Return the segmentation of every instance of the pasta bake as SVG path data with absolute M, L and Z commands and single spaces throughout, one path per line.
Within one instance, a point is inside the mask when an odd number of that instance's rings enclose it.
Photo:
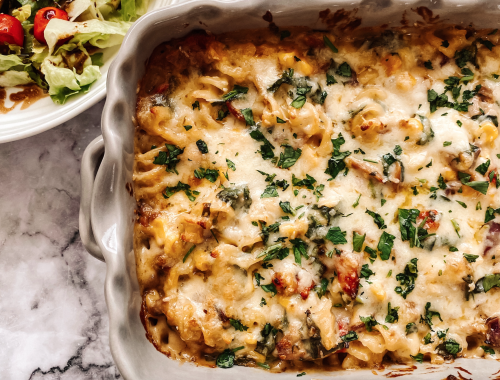
M 276 372 L 317 368 L 380 368 L 386 362 L 411 364 L 428 361 L 436 365 L 458 357 L 495 359 L 500 345 L 500 207 L 499 186 L 500 146 L 498 136 L 500 56 L 500 33 L 493 29 L 479 30 L 451 25 L 405 26 L 398 29 L 356 28 L 340 33 L 302 28 L 280 29 L 271 23 L 271 28 L 215 35 L 197 32 L 159 45 L 150 58 L 138 90 L 135 139 L 134 192 L 138 204 L 134 235 L 134 249 L 143 302 L 141 316 L 148 338 L 158 350 L 173 358 L 221 368 L 243 365 Z

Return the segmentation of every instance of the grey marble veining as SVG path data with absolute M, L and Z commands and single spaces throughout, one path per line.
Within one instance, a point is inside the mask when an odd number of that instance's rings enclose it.
M 80 187 L 80 163 L 83 152 L 88 143 L 100 133 L 100 119 L 104 101 L 79 116 L 58 127 L 36 136 L 10 143 L 0 145 L 0 379 L 119 379 L 120 375 L 113 363 L 108 344 L 108 319 L 104 296 L 105 265 L 90 256 L 82 246 L 78 230 L 78 222 Z

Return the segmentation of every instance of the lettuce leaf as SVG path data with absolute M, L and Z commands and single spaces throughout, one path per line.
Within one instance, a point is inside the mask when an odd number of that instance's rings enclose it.
M 72 22 L 53 18 L 48 23 L 44 33 L 49 49 L 49 54 L 52 54 L 58 41 L 73 36 L 70 41 L 58 49 L 73 50 L 64 46 L 70 44 L 76 45 L 79 43 L 83 44 L 88 43 L 99 48 L 105 48 L 121 44 L 124 36 L 132 24 L 129 22 L 117 22 L 101 21 L 96 19 L 82 22 Z
M 22 23 L 28 20 L 31 15 L 31 6 L 30 4 L 26 4 L 19 8 L 14 9 L 12 12 L 12 16 L 16 18 Z
M 148 0 L 121 0 L 121 14 L 124 21 L 131 21 L 136 19 L 146 13 L 148 5 Z
M 78 74 L 75 69 L 72 70 L 65 67 L 61 67 L 63 60 L 61 55 L 53 57 L 48 57 L 42 62 L 41 69 L 49 86 L 49 94 L 54 102 L 60 104 L 64 104 L 69 97 L 80 93 L 84 93 L 88 91 L 91 84 L 101 77 L 98 65 L 92 65 L 90 57 L 87 57 L 81 74 Z
M 28 84 L 33 82 L 29 75 L 26 71 L 9 70 L 2 73 L 0 73 L 0 87 L 12 87 L 20 85 Z
M 0 72 L 6 71 L 16 66 L 24 65 L 23 61 L 16 55 L 12 54 L 8 55 L 0 55 Z

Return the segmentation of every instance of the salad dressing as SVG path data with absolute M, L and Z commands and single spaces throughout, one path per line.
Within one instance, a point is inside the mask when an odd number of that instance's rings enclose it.
M 30 85 L 26 86 L 23 86 L 23 90 L 15 93 L 10 94 L 9 98 L 14 104 L 10 107 L 5 107 L 5 101 L 7 98 L 7 93 L 4 88 L 0 88 L 0 113 L 5 114 L 13 110 L 17 105 L 21 104 L 21 110 L 26 109 L 37 101 L 48 96 L 48 94 L 39 87 L 35 85 Z

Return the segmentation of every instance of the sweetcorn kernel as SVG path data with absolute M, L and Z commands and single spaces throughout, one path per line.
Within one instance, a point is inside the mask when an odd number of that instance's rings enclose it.
M 405 92 L 410 90 L 414 87 L 416 83 L 416 79 L 410 74 L 407 72 L 400 74 L 397 79 L 396 85 L 398 89 Z
M 290 67 L 294 65 L 295 59 L 294 60 L 295 53 L 293 52 L 289 52 L 287 53 L 280 53 L 278 57 L 281 64 L 286 67 Z
M 372 283 L 370 290 L 371 288 L 372 293 L 375 295 L 378 300 L 379 301 L 383 301 L 386 297 L 386 293 L 382 286 L 380 284 L 376 283 L 374 283 L 373 285 Z
M 414 118 L 411 118 L 407 120 L 401 120 L 399 124 L 400 124 L 400 127 L 407 129 L 408 129 L 411 135 L 420 135 L 423 131 L 423 124 L 418 119 Z
M 495 141 L 495 140 L 498 136 L 498 129 L 491 121 L 487 121 L 483 123 L 482 123 L 478 129 L 476 130 L 475 137 L 479 139 L 483 142 L 487 144 L 489 144 Z
M 445 181 L 447 182 L 449 181 L 453 181 L 457 180 L 457 174 L 455 171 L 448 167 L 445 167 L 443 170 L 442 175 Z

